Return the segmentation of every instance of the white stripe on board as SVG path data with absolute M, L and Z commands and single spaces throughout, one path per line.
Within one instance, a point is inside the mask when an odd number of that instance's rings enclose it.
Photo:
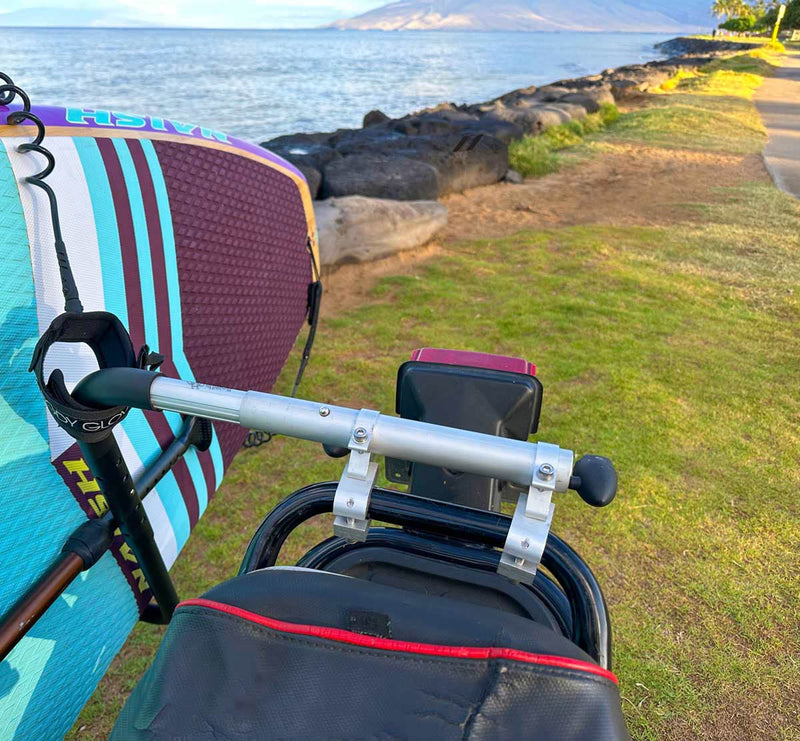
M 175 534 L 163 503 L 156 489 L 152 489 L 143 502 L 145 510 L 154 532 L 154 537 L 167 569 L 171 568 L 178 555 L 178 549 Z M 144 470 L 144 465 L 130 440 L 120 424 L 114 430 L 114 435 L 131 474 L 135 478 Z
M 56 167 L 46 181 L 57 194 L 61 227 L 82 302 L 86 311 L 103 310 L 105 305 L 97 239 L 91 201 L 79 158 L 72 140 L 68 138 L 52 138 L 47 141 L 47 146 L 56 158 Z M 64 301 L 55 249 L 48 197 L 42 190 L 24 182 L 24 178 L 41 170 L 45 159 L 34 153 L 18 153 L 16 147 L 28 139 L 3 139 L 14 172 L 19 182 L 20 197 L 27 225 L 36 297 L 37 315 L 40 333 L 44 332 L 55 317 L 64 312 Z M 58 343 L 49 351 L 45 365 L 45 379 L 56 366 L 63 371 L 69 388 L 98 367 L 93 353 L 87 345 Z M 75 442 L 47 414 L 52 460 L 57 458 Z

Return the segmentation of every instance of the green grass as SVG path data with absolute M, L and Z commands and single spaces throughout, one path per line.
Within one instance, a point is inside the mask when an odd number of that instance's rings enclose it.
M 526 177 L 540 177 L 558 171 L 564 163 L 564 159 L 560 152 L 580 147 L 588 137 L 606 129 L 618 120 L 619 112 L 615 105 L 604 104 L 597 113 L 591 114 L 582 120 L 574 120 L 562 125 L 548 128 L 539 136 L 526 138 L 511 143 L 509 150 L 510 167 Z
M 764 145 L 766 134 L 761 120 L 751 101 L 753 94 L 765 76 L 770 75 L 774 69 L 772 55 L 756 51 L 713 62 L 695 73 L 682 73 L 663 85 L 661 91 L 668 94 L 654 96 L 649 106 L 621 117 L 615 126 L 605 136 L 621 142 L 638 143 L 671 148 L 744 154 L 760 152 Z
M 558 497 L 554 529 L 580 551 L 598 575 L 610 605 L 625 714 L 634 739 L 800 739 L 800 372 L 800 205 L 770 185 L 758 181 L 719 191 L 693 206 L 686 221 L 657 227 L 574 227 L 522 233 L 506 239 L 466 243 L 406 275 L 382 279 L 374 288 L 369 304 L 324 321 L 302 394 L 323 401 L 392 410 L 396 368 L 415 346 L 434 345 L 524 356 L 538 363 L 546 394 L 539 439 L 613 458 L 622 482 L 617 500 L 608 510 L 591 511 L 572 494 Z M 180 594 L 191 597 L 235 573 L 250 536 L 265 513 L 292 490 L 315 480 L 337 478 L 342 464 L 325 458 L 317 446 L 278 438 L 270 446 L 241 454 L 173 570 Z M 711 151 L 753 151 L 764 135 L 751 124 L 748 77 L 717 77 L 718 69 L 657 102 L 657 116 L 636 115 L 645 133 L 637 139 L 626 115 L 607 136 L 654 145 L 660 125 L 679 121 L 662 115 L 673 106 L 715 115 L 708 101 L 738 98 L 742 106 L 726 105 L 722 120 L 737 120 L 743 145 L 735 147 L 731 128 L 708 126 L 703 133 Z M 122 703 L 152 657 L 163 630 L 140 624 L 71 732 L 70 738 L 105 738 Z M 320 520 L 296 535 L 285 551 L 289 562 L 330 532 L 330 521 Z M 278 387 L 286 393 L 295 369 L 289 366 Z

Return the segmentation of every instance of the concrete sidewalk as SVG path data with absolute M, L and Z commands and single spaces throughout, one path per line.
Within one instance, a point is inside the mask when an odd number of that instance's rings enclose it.
M 791 55 L 783 58 L 782 65 L 771 78 L 767 78 L 762 86 L 756 93 L 755 102 L 769 134 L 769 140 L 763 154 L 766 166 L 778 187 L 800 199 L 800 55 Z

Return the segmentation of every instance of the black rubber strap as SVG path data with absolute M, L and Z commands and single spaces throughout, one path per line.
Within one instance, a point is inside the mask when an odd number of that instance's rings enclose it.
M 309 285 L 308 308 L 308 322 L 310 327 L 308 336 L 303 351 L 300 364 L 291 395 L 294 397 L 301 382 L 305 371 L 310 359 L 311 352 L 314 344 L 318 325 L 323 289 L 322 281 L 318 280 Z
M 78 402 L 70 394 L 66 387 L 63 373 L 57 369 L 53 371 L 48 379 L 44 379 L 44 361 L 51 346 L 58 342 L 86 344 L 91 348 L 101 369 L 115 367 L 136 368 L 138 364 L 129 334 L 116 316 L 106 312 L 86 312 L 81 314 L 66 313 L 56 317 L 37 343 L 29 370 L 34 372 L 46 404 L 57 424 L 76 440 L 86 442 L 95 442 L 105 438 L 118 423 L 127 415 L 129 408 L 124 406 L 115 406 L 107 408 L 92 408 Z

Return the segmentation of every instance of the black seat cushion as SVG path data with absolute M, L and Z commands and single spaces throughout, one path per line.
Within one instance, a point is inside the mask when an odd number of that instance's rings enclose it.
M 132 694 L 116 725 L 111 739 L 328 739 L 627 739 L 615 678 L 563 637 L 531 621 L 496 610 L 413 593 L 324 572 L 300 570 L 269 569 L 233 579 L 178 607 L 154 662 Z

